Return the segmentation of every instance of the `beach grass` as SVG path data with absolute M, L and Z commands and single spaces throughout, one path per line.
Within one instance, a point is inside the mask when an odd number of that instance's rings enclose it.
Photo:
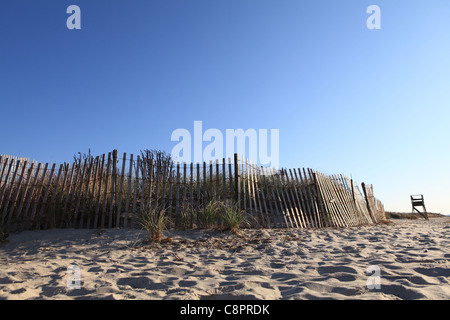
M 142 209 L 139 216 L 137 220 L 140 226 L 147 232 L 149 242 L 161 242 L 162 238 L 164 232 L 168 230 L 168 227 L 170 220 L 166 213 L 165 209 L 161 208 L 158 208 L 154 210 L 150 209 L 152 208 Z

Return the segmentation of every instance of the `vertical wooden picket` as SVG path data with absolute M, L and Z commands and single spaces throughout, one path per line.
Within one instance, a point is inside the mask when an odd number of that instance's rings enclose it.
M 9 185 L 4 205 L 4 207 L 3 211 L 1 215 L 1 220 L 2 222 L 6 220 L 6 216 L 8 209 L 10 198 L 12 193 L 14 189 L 14 185 L 17 173 L 19 172 L 19 169 L 21 164 L 21 160 L 17 160 L 16 169 L 17 170 L 14 170 L 13 176 Z M 20 185 L 19 183 L 17 189 L 21 186 Z M 5 183 L 5 190 L 7 185 Z M 1 200 L 0 202 L 0 206 L 2 204 Z M 25 170 L 22 170 L 22 175 L 24 171 Z
M 107 206 L 109 190 L 109 182 L 111 166 L 112 159 L 111 157 L 111 153 L 112 152 L 108 153 L 108 157 L 106 170 L 105 181 L 104 193 L 103 198 L 103 206 L 100 224 L 100 228 L 103 229 L 105 226 L 106 217 L 107 213 Z
M 89 185 L 89 181 L 88 181 L 86 189 L 86 194 L 85 199 L 82 210 L 81 218 L 79 224 L 78 228 L 83 228 L 85 215 L 87 215 L 87 228 L 90 228 L 91 214 L 92 216 L 91 211 L 94 205 L 95 193 L 95 189 L 97 181 L 97 176 L 100 165 L 100 159 L 98 156 L 93 160 L 92 164 L 93 168 L 93 177 L 92 182 L 91 193 L 89 198 L 88 200 Z
M 134 228 L 135 224 L 136 216 L 138 215 L 137 206 L 137 200 L 139 197 L 139 186 L 140 184 L 139 179 L 139 175 L 141 163 L 141 160 L 139 154 L 137 157 L 135 169 L 135 174 L 134 193 L 133 202 L 131 220 L 131 228 Z M 144 192 L 142 189 L 142 193 Z
M 123 153 L 122 164 L 122 169 L 120 175 L 120 180 L 119 191 L 117 207 L 116 212 L 116 220 L 115 225 L 118 229 L 120 227 L 122 208 L 121 209 L 122 203 L 122 197 L 124 181 L 125 177 L 126 163 L 126 157 L 127 157 L 126 153 Z
M 124 212 L 124 225 L 123 223 L 124 228 L 127 228 L 128 222 L 128 218 L 130 211 L 129 204 L 130 206 L 130 200 L 132 188 L 132 180 L 133 160 L 133 154 L 130 154 L 130 158 L 129 163 L 130 161 L 129 167 L 127 187 L 127 195 Z
M 104 155 L 103 153 L 100 167 L 99 184 L 98 190 L 97 197 L 94 220 L 93 227 L 93 228 L 97 228 L 98 226 L 101 202 L 101 196 L 103 184 L 104 171 L 105 165 L 105 153 Z
M 22 186 L 22 181 L 28 166 L 28 161 L 25 161 L 22 166 L 22 171 L 20 175 L 19 180 L 17 184 L 16 190 L 11 201 L 12 203 L 10 211 L 8 217 L 7 225 L 9 226 L 11 225 L 13 216 L 14 210 L 16 207 L 17 200 L 20 190 Z M 23 192 L 26 192 L 26 188 L 25 186 L 25 191 Z M 1 159 L 0 161 L 1 163 Z
M 48 179 L 47 186 L 45 189 L 45 192 L 43 200 L 41 206 L 41 208 L 38 214 L 36 224 L 39 229 L 41 228 L 41 223 L 40 225 L 41 219 L 45 211 L 47 200 L 51 186 L 51 183 L 53 179 L 53 175 L 55 170 L 56 165 L 55 162 L 52 166 Z M 34 218 L 33 216 L 31 220 L 33 223 Z M 44 176 L 43 183 L 44 184 L 45 182 L 45 178 Z

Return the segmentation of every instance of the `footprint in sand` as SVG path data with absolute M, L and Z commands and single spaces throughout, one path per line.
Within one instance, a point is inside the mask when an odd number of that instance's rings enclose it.
M 356 276 L 358 273 L 356 269 L 350 267 L 344 266 L 320 266 L 317 270 L 319 274 L 323 276 L 327 276 L 327 275 L 340 281 L 345 282 L 355 281 L 356 280 Z
M 445 277 L 450 277 L 450 269 L 448 268 L 435 267 L 431 268 L 425 268 L 419 267 L 421 268 L 415 268 L 414 270 L 417 272 L 430 277 L 436 277 L 440 276 Z
M 126 278 L 122 278 L 117 281 L 117 285 L 121 285 L 130 286 L 131 288 L 138 289 L 159 290 L 164 290 L 168 288 L 168 284 L 166 284 L 158 282 L 154 282 L 151 278 L 147 277 L 128 277 Z
M 381 293 L 382 292 L 386 294 L 390 294 L 400 298 L 400 299 L 409 300 L 422 299 L 427 297 L 418 291 L 420 290 L 416 290 L 409 288 L 404 287 L 406 286 L 392 284 L 394 285 L 382 285 L 381 289 Z

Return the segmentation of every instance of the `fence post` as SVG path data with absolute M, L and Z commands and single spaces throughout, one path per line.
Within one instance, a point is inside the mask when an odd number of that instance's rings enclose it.
M 354 189 L 353 179 L 351 177 L 351 187 L 352 197 L 355 204 L 356 202 L 356 201 Z
M 117 166 L 118 154 L 118 150 L 114 149 L 112 153 L 113 158 L 112 161 L 111 184 L 111 196 L 110 211 L 108 223 L 108 227 L 112 229 L 114 218 L 114 216 L 117 212 L 115 206 L 117 202 L 117 192 L 116 188 L 117 176 Z
M 235 192 L 235 196 L 236 202 L 239 208 L 240 209 L 241 209 L 240 196 L 240 179 L 239 160 L 239 156 L 236 152 L 234 155 L 234 166 L 235 180 L 234 178 L 235 186 L 234 190 Z
M 326 223 L 324 225 L 328 227 L 332 225 L 330 224 L 331 220 L 330 221 L 331 212 L 329 212 L 325 206 L 324 202 L 324 198 L 321 191 L 316 174 L 316 172 L 308 168 L 308 172 L 313 181 L 315 193 L 315 199 L 318 204 L 317 208 L 318 212 L 317 222 L 319 226 L 320 220 L 322 220 Z
M 373 212 L 370 205 L 369 199 L 367 195 L 366 187 L 364 182 L 361 183 L 361 184 L 365 198 L 366 203 L 369 213 L 369 214 L 371 218 L 373 223 L 375 224 L 376 222 Z

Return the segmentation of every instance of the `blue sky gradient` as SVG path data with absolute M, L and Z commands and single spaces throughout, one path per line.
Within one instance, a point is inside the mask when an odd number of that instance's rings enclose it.
M 176 128 L 193 129 L 194 120 L 202 120 L 204 129 L 276 129 L 280 129 L 280 167 L 309 167 L 328 173 L 345 173 L 359 182 L 373 183 L 375 195 L 383 201 L 387 210 L 410 211 L 410 194 L 423 193 L 429 211 L 450 214 L 450 147 L 450 2 L 446 0 L 420 1 L 344 0 L 340 1 L 260 0 L 205 0 L 97 1 L 1 0 L 0 5 L 0 153 L 29 157 L 45 163 L 71 161 L 75 153 L 90 150 L 96 155 L 115 150 L 137 154 L 141 149 L 154 148 L 170 151 L 175 144 L 169 139 Z M 368 30 L 366 8 L 373 3 L 381 7 L 381 30 Z M 81 8 L 81 30 L 68 30 L 66 8 L 73 3 Z

